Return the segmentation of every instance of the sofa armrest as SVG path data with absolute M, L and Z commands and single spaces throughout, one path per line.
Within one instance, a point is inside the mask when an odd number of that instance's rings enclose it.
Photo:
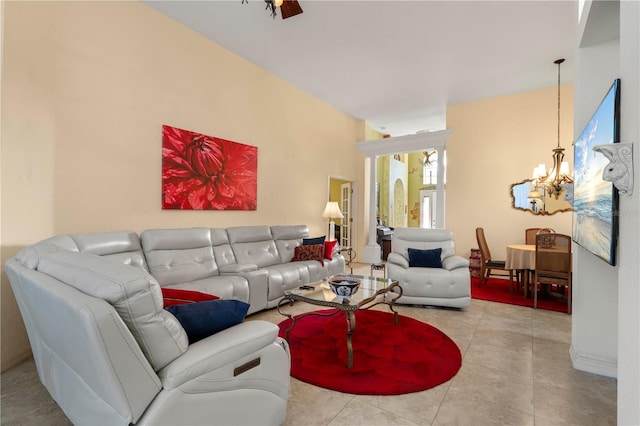
M 245 362 L 242 359 L 255 354 L 281 340 L 278 336 L 279 328 L 275 324 L 265 321 L 256 320 L 244 322 L 229 328 L 190 345 L 185 353 L 157 372 L 163 384 L 164 389 L 169 390 L 184 386 L 188 382 L 200 378 L 218 370 L 222 370 L 218 379 L 233 379 L 233 370 Z M 289 361 L 288 346 L 283 342 L 282 351 L 286 352 L 287 364 Z M 201 385 L 206 386 L 203 382 Z
M 336 250 L 335 250 L 332 255 L 332 259 L 336 259 L 338 260 L 343 259 L 341 260 L 346 261 L 346 259 L 344 255 Z
M 405 269 L 409 268 L 409 264 L 408 260 L 401 255 L 396 253 L 389 253 L 387 260 L 387 263 L 394 264 L 395 264 Z
M 237 275 L 244 272 L 249 272 L 257 270 L 258 266 L 255 264 L 230 264 L 224 265 L 219 267 L 219 271 L 222 275 L 227 274 L 232 274 Z
M 455 269 L 462 268 L 469 268 L 470 263 L 469 260 L 464 258 L 460 256 L 454 255 L 455 256 L 450 256 L 443 259 L 442 262 L 443 268 L 450 271 Z
M 221 276 L 229 275 L 240 276 L 244 278 L 248 281 L 249 291 L 249 301 L 250 307 L 247 313 L 249 315 L 267 308 L 268 290 L 268 271 L 265 269 L 260 269 L 254 264 L 237 264 L 233 265 L 226 265 L 219 268 Z M 234 272 L 233 266 L 239 266 Z

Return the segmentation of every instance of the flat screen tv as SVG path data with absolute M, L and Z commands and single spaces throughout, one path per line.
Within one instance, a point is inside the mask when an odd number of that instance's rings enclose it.
M 615 265 L 616 255 L 618 219 L 617 215 L 618 205 L 618 197 L 616 189 L 611 182 L 602 180 L 603 171 L 609 161 L 602 153 L 598 153 L 593 150 L 593 146 L 617 143 L 620 141 L 620 80 L 616 79 L 580 135 L 574 145 L 574 178 L 573 221 L 572 239 L 582 247 L 610 264 Z

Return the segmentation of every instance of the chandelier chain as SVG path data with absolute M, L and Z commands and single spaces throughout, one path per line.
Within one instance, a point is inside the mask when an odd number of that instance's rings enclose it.
M 560 66 L 563 60 L 561 61 L 557 61 L 558 65 L 558 81 L 557 98 L 557 102 L 558 106 L 557 111 L 557 146 L 559 149 L 560 145 Z

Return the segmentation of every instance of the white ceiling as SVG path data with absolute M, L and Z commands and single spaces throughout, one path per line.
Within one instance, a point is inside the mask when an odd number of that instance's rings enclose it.
M 552 62 L 558 58 L 567 58 L 561 69 L 562 84 L 572 83 L 576 47 L 578 3 L 574 0 L 500 1 L 363 1 L 299 0 L 304 13 L 287 19 L 269 17 L 263 0 L 220 0 L 206 1 L 162 0 L 145 3 L 200 33 L 233 52 L 352 117 L 369 121 L 375 129 L 394 136 L 444 128 L 445 105 L 557 86 L 557 66 Z

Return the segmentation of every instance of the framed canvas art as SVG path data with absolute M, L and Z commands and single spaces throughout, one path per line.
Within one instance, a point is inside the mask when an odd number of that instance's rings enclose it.
M 174 127 L 162 125 L 162 209 L 202 210 L 257 210 L 257 147 L 243 144 Z

